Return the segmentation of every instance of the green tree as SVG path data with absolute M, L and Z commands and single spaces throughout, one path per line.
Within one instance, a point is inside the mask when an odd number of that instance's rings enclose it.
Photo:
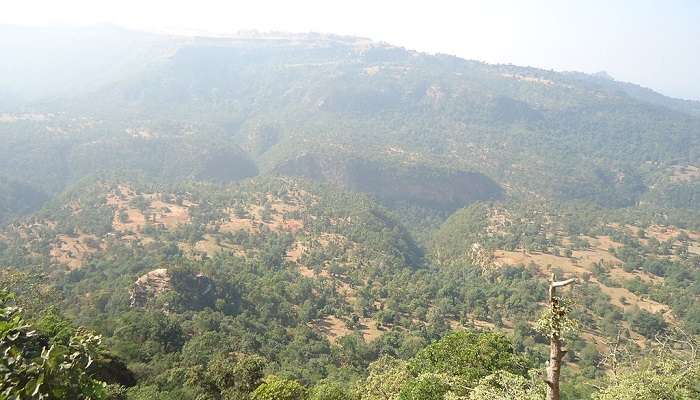
M 213 399 L 246 399 L 262 382 L 264 368 L 267 362 L 262 357 L 251 355 L 243 355 L 233 356 L 227 353 L 218 354 L 204 367 L 200 365 L 194 367 L 189 370 L 187 378 L 188 385 L 192 387 L 198 387 L 201 392 L 205 393 Z
M 320 383 L 313 387 L 310 391 L 307 400 L 351 400 L 351 397 L 348 391 L 342 386 L 336 383 L 330 382 L 323 382 L 325 383 Z
M 361 400 L 398 400 L 402 389 L 411 378 L 407 363 L 401 360 L 385 356 L 369 365 L 369 374 L 363 384 L 358 387 L 358 393 Z
M 265 380 L 252 394 L 252 400 L 304 400 L 306 395 L 306 390 L 301 384 L 293 380 L 286 379 L 273 376 L 268 376 Z
M 0 399 L 86 399 L 100 399 L 105 397 L 105 384 L 93 378 L 94 362 L 98 354 L 101 338 L 82 328 L 69 338 L 67 345 L 56 343 L 50 345 L 24 320 L 22 310 L 9 304 L 10 296 L 5 293 L 0 293 L 0 377 Z
M 499 370 L 503 370 L 524 376 L 526 375 L 528 362 L 524 357 L 515 353 L 513 343 L 503 334 L 494 332 L 478 333 L 466 331 L 458 331 L 450 334 L 420 351 L 409 363 L 409 368 L 414 377 L 426 373 L 444 374 L 462 378 L 467 386 L 473 386 L 482 378 Z
M 452 387 L 454 379 L 451 380 L 443 374 L 426 373 L 419 376 L 408 382 L 402 389 L 399 396 L 399 400 L 442 400 Z
M 504 371 L 499 371 L 481 379 L 468 396 L 468 400 L 542 400 L 546 394 L 546 385 L 538 378 L 536 373 L 530 373 L 530 379 Z
M 648 338 L 653 338 L 657 333 L 661 333 L 668 328 L 668 326 L 662 315 L 658 313 L 654 314 L 642 309 L 636 308 L 629 313 L 627 317 L 633 329 Z
M 697 364 L 690 368 L 686 366 L 681 366 L 678 362 L 668 360 L 643 368 L 630 368 L 621 372 L 614 377 L 609 385 L 594 396 L 594 400 L 694 400 L 700 398 L 700 368 Z

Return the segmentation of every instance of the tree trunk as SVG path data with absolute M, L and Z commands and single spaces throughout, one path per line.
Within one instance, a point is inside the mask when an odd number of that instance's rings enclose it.
M 549 305 L 552 313 L 552 317 L 555 322 L 552 327 L 553 331 L 550 334 L 550 355 L 547 370 L 547 400 L 560 400 L 560 389 L 559 385 L 560 381 L 561 363 L 566 351 L 562 349 L 563 345 L 561 337 L 561 328 L 558 321 L 566 315 L 559 315 L 561 311 L 558 306 L 558 300 L 556 297 L 556 288 L 566 286 L 575 282 L 575 278 L 564 281 L 556 281 L 556 277 L 552 273 L 549 291 Z
M 560 400 L 560 390 L 559 386 L 561 366 L 561 362 L 563 355 L 561 341 L 558 337 L 550 339 L 550 355 L 549 364 L 547 370 L 547 382 L 548 386 L 547 395 L 547 400 Z

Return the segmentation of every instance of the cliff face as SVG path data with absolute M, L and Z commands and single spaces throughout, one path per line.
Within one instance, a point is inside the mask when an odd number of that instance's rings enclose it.
M 275 168 L 275 172 L 284 175 L 299 176 L 314 180 L 333 184 L 348 190 L 370 193 L 384 200 L 405 200 L 427 206 L 446 209 L 456 209 L 477 201 L 498 199 L 502 197 L 503 191 L 498 184 L 487 176 L 477 172 L 456 170 L 420 165 L 400 165 L 396 166 L 377 161 L 358 158 L 340 159 L 311 154 L 306 154 L 282 163 Z
M 171 279 L 167 269 L 161 268 L 149 272 L 138 278 L 131 290 L 130 295 L 130 307 L 144 307 L 151 302 L 160 294 L 168 290 L 172 290 Z

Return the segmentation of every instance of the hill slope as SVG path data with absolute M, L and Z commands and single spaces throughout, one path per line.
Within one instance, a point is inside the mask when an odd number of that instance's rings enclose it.
M 394 364 L 399 374 L 412 374 L 400 359 L 425 363 L 435 349 L 453 356 L 453 346 L 434 342 L 453 330 L 501 330 L 513 338 L 493 333 L 456 333 L 441 343 L 467 340 L 465 351 L 476 355 L 468 341 L 484 341 L 535 366 L 545 364 L 548 339 L 533 328 L 544 307 L 550 274 L 581 279 L 567 295 L 577 300 L 572 315 L 582 326 L 566 344 L 571 398 L 586 398 L 607 372 L 602 363 L 611 348 L 625 343 L 625 356 L 638 361 L 658 338 L 682 330 L 691 336 L 700 332 L 700 107 L 607 77 L 474 62 L 443 55 L 424 54 L 364 39 L 325 35 L 258 35 L 227 38 L 186 38 L 125 32 L 111 28 L 79 31 L 75 45 L 92 56 L 76 59 L 65 50 L 76 33 L 39 32 L 49 46 L 52 33 L 64 47 L 56 47 L 56 76 L 47 73 L 46 53 L 22 57 L 22 42 L 0 34 L 0 51 L 18 73 L 0 76 L 0 113 L 0 287 L 14 290 L 41 332 L 69 340 L 67 325 L 84 325 L 100 333 L 137 379 L 135 389 L 109 388 L 129 398 L 217 398 L 243 367 L 251 379 L 244 394 L 288 376 L 306 384 L 383 382 L 372 365 Z M 449 376 L 434 370 L 408 385 L 414 399 L 423 388 Z M 40 73 L 45 79 L 30 83 L 25 73 Z M 265 374 L 279 377 L 259 385 Z
M 198 171 L 222 167 L 225 159 L 251 158 L 261 172 L 304 176 L 371 193 L 392 201 L 402 197 L 430 207 L 456 209 L 474 200 L 496 199 L 504 193 L 521 197 L 589 200 L 608 207 L 630 206 L 646 199 L 658 199 L 654 189 L 680 168 L 697 168 L 700 156 L 700 123 L 694 103 L 682 103 L 626 84 L 590 76 L 468 61 L 448 56 L 422 54 L 362 39 L 319 35 L 292 35 L 276 37 L 172 39 L 169 58 L 157 52 L 148 68 L 132 68 L 129 73 L 91 93 L 66 102 L 48 102 L 38 107 L 44 118 L 28 122 L 23 114 L 6 115 L 0 125 L 1 138 L 12 144 L 6 148 L 7 175 L 17 174 L 31 183 L 43 178 L 24 176 L 12 167 L 28 162 L 37 165 L 60 164 L 50 169 L 60 183 L 74 181 L 96 168 L 111 170 L 131 167 L 165 179 L 181 177 L 222 178 Z M 56 149 L 29 157 L 18 149 L 28 145 Z M 175 167 L 167 158 L 184 160 L 184 172 L 162 173 Z M 674 181 L 694 199 L 698 185 Z M 232 175 L 235 179 L 257 173 L 254 167 L 241 167 L 245 172 Z M 235 156 L 228 150 L 213 154 L 220 149 L 243 149 L 247 156 Z M 151 164 L 144 161 L 145 153 L 157 155 Z M 675 206 L 695 207 L 694 202 L 684 201 Z

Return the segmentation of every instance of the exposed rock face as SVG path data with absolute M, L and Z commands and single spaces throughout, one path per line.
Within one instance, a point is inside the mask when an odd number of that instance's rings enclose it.
M 149 305 L 153 305 L 160 294 L 171 291 L 175 292 L 176 296 L 171 299 L 174 303 L 162 305 L 166 308 L 181 307 L 187 309 L 200 309 L 204 307 L 212 306 L 215 299 L 215 290 L 214 283 L 207 277 L 200 273 L 195 274 L 191 272 L 176 270 L 169 270 L 165 268 L 161 268 L 148 272 L 137 279 L 130 292 L 130 307 L 145 307 Z
M 471 249 L 467 253 L 468 259 L 475 265 L 480 267 L 484 271 L 485 271 L 493 267 L 495 260 L 493 253 L 478 243 L 473 243 Z
M 130 307 L 144 307 L 159 294 L 172 289 L 170 273 L 169 275 L 167 268 L 161 268 L 149 272 L 139 277 L 131 290 L 130 297 Z
M 224 146 L 208 151 L 200 157 L 201 169 L 197 175 L 198 179 L 211 180 L 219 182 L 235 182 L 240 180 L 258 175 L 258 169 L 256 165 L 246 152 L 237 147 L 228 147 Z
M 333 184 L 349 190 L 373 194 L 385 200 L 406 200 L 423 205 L 451 210 L 457 209 L 476 201 L 499 199 L 503 192 L 497 183 L 481 173 L 431 167 L 425 165 L 395 166 L 379 161 L 355 158 L 347 159 L 326 157 L 314 154 L 305 154 L 275 166 L 274 172 L 285 175 L 300 176 L 314 180 Z

